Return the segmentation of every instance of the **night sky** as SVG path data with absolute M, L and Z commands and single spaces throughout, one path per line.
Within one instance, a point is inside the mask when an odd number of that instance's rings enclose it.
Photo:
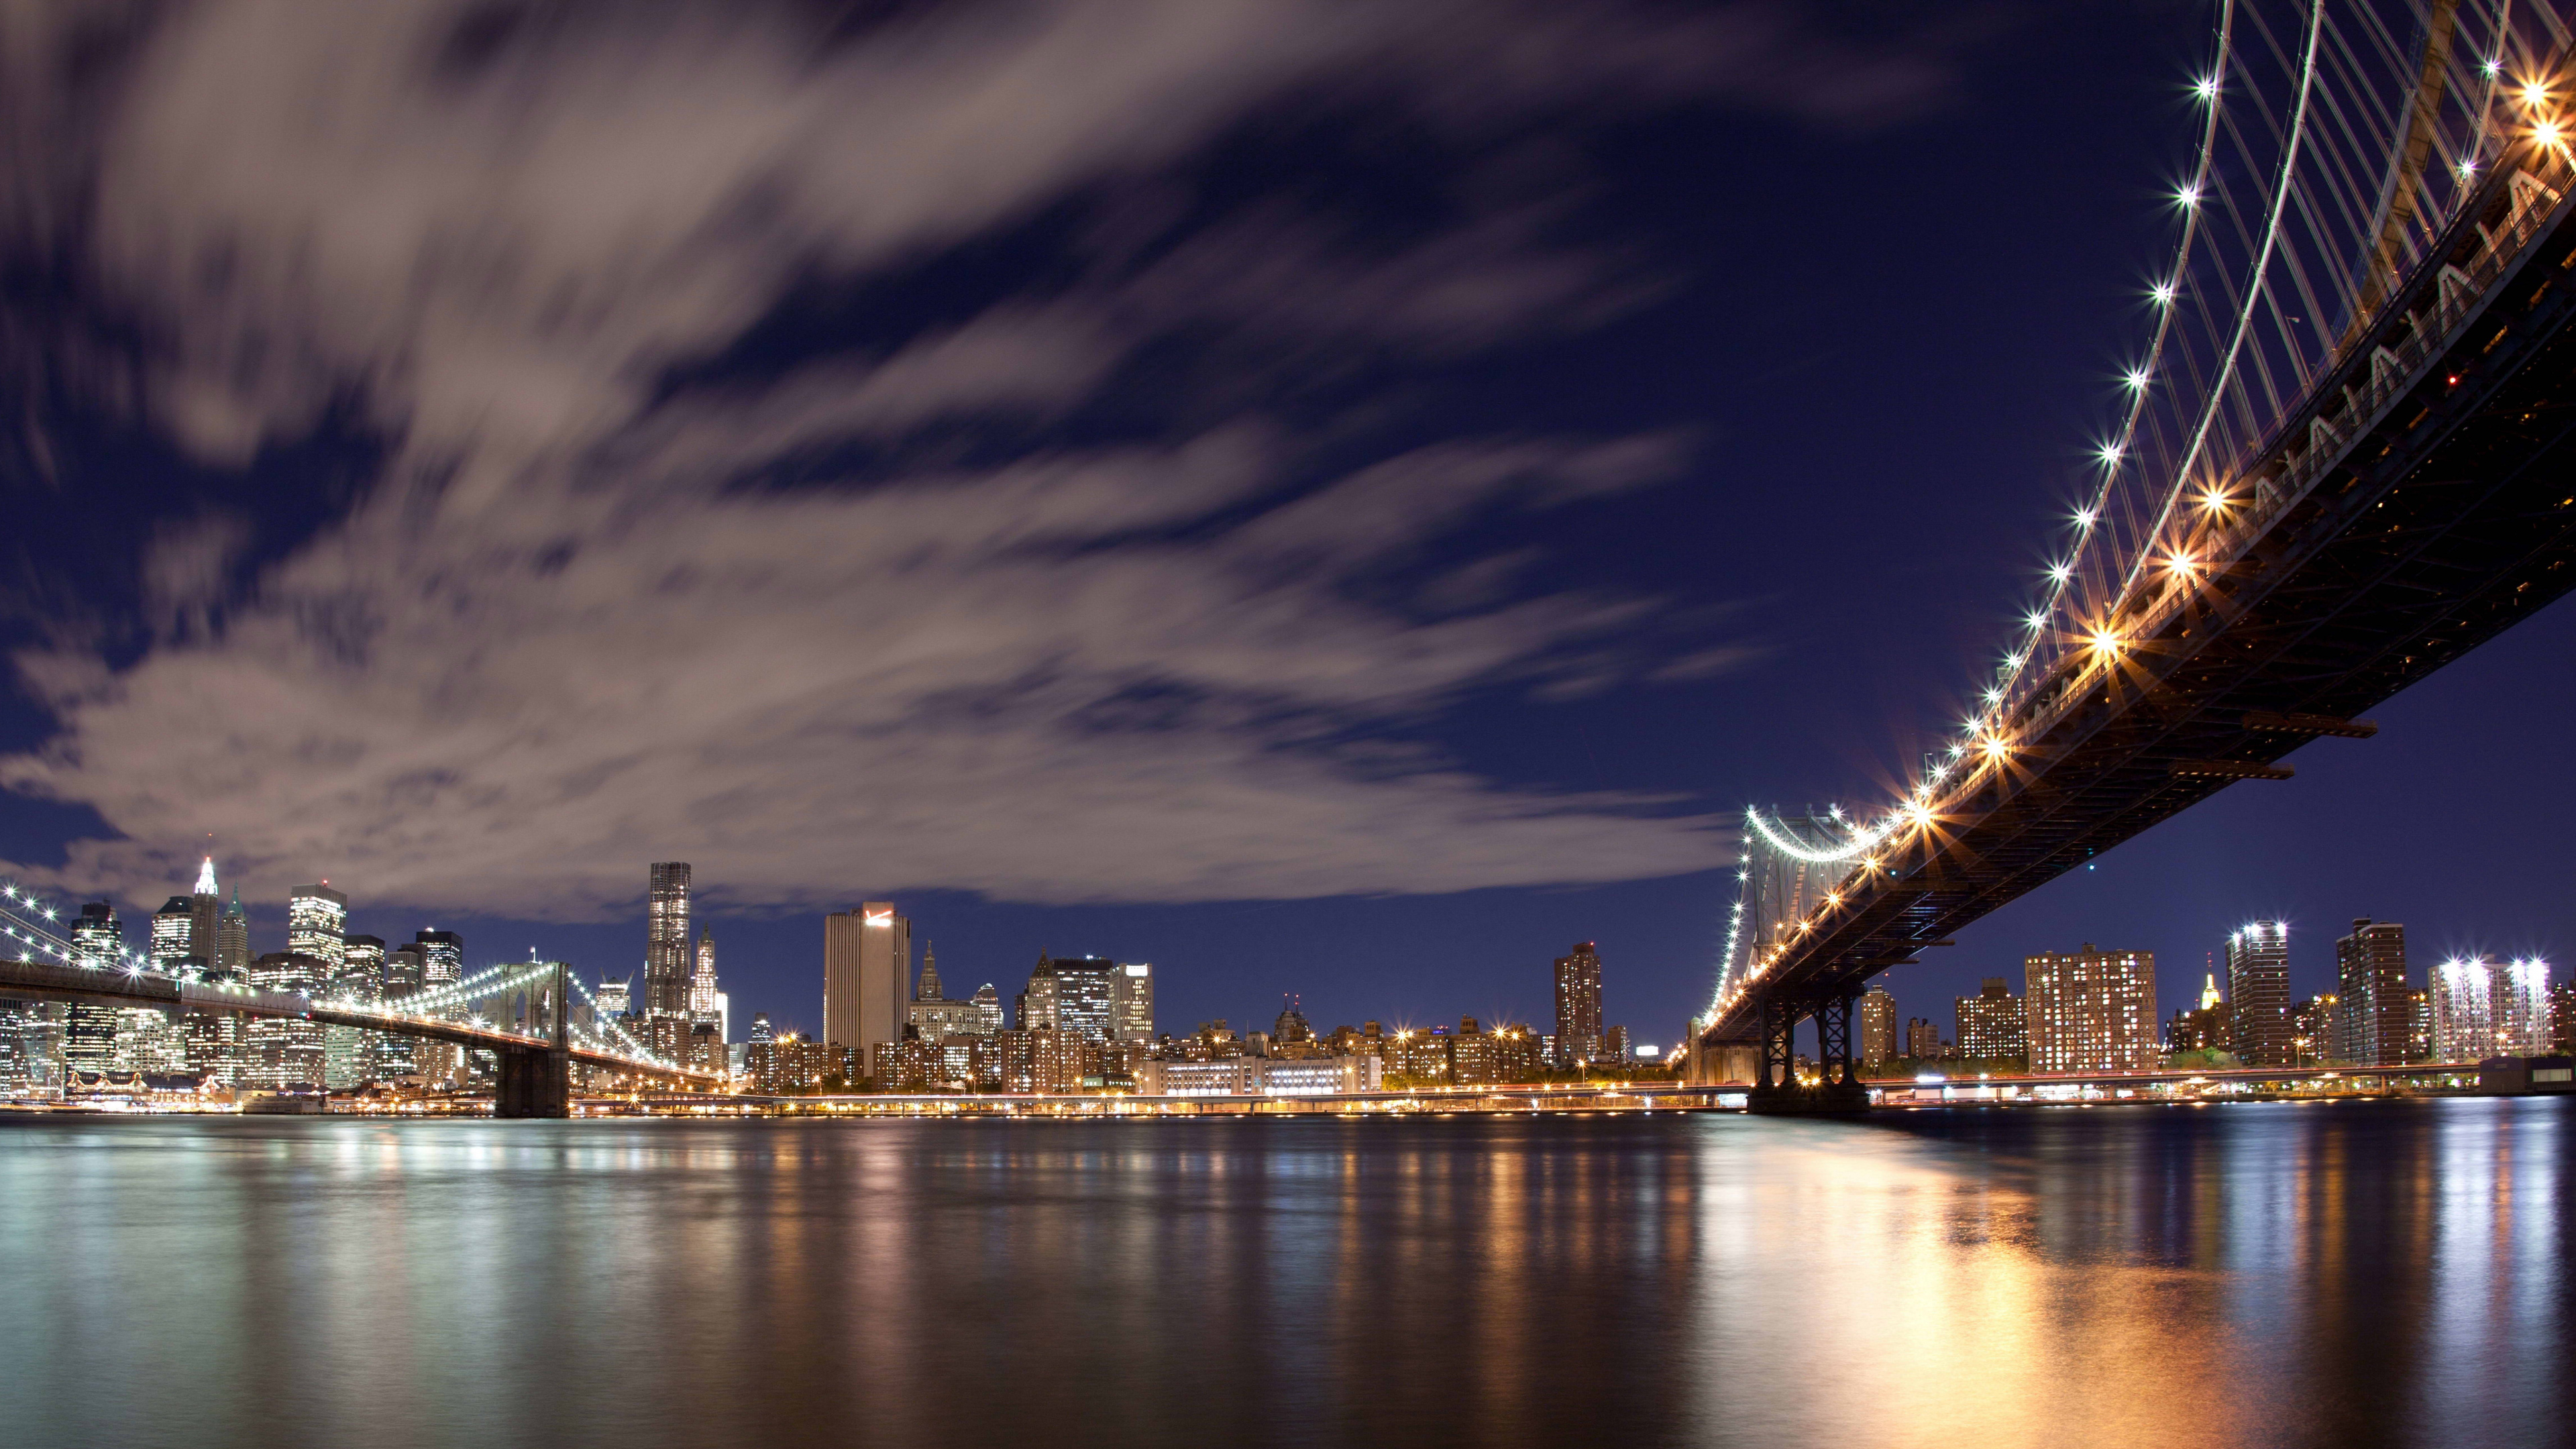
M 2031 598 L 2144 325 L 2214 5 L 2171 0 L 1924 6 L 1263 0 L 814 5 L 98 5 L 0 10 L 0 476 L 11 693 L 0 713 L 0 861 L 19 881 L 143 914 L 190 881 L 207 842 L 274 950 L 289 886 L 327 877 L 376 935 L 461 929 L 476 963 L 536 950 L 614 976 L 641 964 L 646 864 L 691 860 L 737 1017 L 817 1024 L 822 911 L 894 899 L 954 990 L 1017 989 L 1040 951 L 1155 961 L 1162 1026 L 1266 1024 L 1290 991 L 1318 1024 L 1548 1018 L 1551 957 L 1599 941 L 1609 1018 L 1666 1044 L 1711 990 L 1742 806 L 1877 805 L 1948 728 Z M 2322 990 L 2351 917 L 2405 921 L 2413 956 L 2567 950 L 2571 612 L 2564 603 L 2377 713 L 2381 736 L 2302 749 L 2294 782 L 2239 784 L 1887 978 L 1907 1016 L 2081 941 L 2155 951 L 2166 1010 L 2188 1001 L 2227 930 L 2256 915 L 2290 922 L 2294 990 Z

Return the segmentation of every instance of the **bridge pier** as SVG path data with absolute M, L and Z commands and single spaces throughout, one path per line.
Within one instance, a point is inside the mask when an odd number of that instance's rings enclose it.
M 567 1052 L 547 1046 L 533 1044 L 527 1047 L 506 1047 L 499 1050 L 493 1115 L 499 1118 L 568 1118 L 570 1095 L 570 1059 Z
M 1804 1115 L 1840 1115 L 1864 1112 L 1869 1106 L 1867 1091 L 1861 1084 L 1851 1042 L 1851 1025 L 1857 997 L 1849 994 L 1831 995 L 1809 1002 L 1792 999 L 1780 993 L 1763 993 L 1758 1000 L 1761 1033 L 1760 1060 L 1755 1083 L 1747 1096 L 1748 1111 L 1759 1114 Z M 1813 1087 L 1799 1085 L 1794 1077 L 1795 1029 L 1799 1021 L 1812 1014 L 1819 1023 L 1821 1083 Z

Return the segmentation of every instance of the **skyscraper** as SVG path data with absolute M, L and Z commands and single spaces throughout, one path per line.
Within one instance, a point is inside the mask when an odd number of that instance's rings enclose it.
M 910 976 L 909 923 L 889 902 L 866 902 L 856 911 L 833 913 L 825 918 L 823 1018 L 825 1044 L 852 1049 L 863 1059 L 876 1042 L 899 1041 L 907 1020 Z
M 1566 1062 L 1591 1061 L 1602 1055 L 1602 1020 L 1601 965 L 1594 942 L 1579 942 L 1568 956 L 1555 959 L 1556 1040 L 1559 1059 Z
M 692 977 L 690 903 L 691 866 L 685 862 L 659 862 L 649 867 L 647 944 L 644 974 L 644 1015 L 650 1018 L 685 1018 L 689 1010 L 689 992 Z
M 1154 1039 L 1154 984 L 1152 963 L 1128 962 L 1121 965 L 1116 984 L 1112 1034 L 1115 1041 L 1148 1046 Z
M 2227 962 L 2231 1049 L 2247 1066 L 2282 1067 L 2295 1065 L 2287 963 L 2286 925 L 2276 920 L 2257 920 L 2239 929 L 2227 939 Z
M 320 1086 L 325 1079 L 325 1042 L 323 1026 L 301 1017 L 254 1019 L 247 1024 L 247 1077 L 251 1085 L 272 1089 L 294 1086 Z M 325 981 L 323 962 L 299 952 L 265 953 L 252 961 L 251 986 L 264 991 L 311 994 L 321 989 Z
M 1963 1058 L 1989 1060 L 2027 1057 L 2027 1029 L 2023 1002 L 2009 992 L 2006 978 L 1983 978 L 1978 996 L 1955 999 L 1959 1052 Z
M 112 1065 L 118 1016 L 116 1007 L 73 1002 L 65 1012 L 63 1054 L 68 1070 L 90 1073 L 104 1072 Z M 121 924 L 111 902 L 87 902 L 69 933 L 77 964 L 104 970 L 119 965 L 124 959 Z
M 1864 1066 L 1875 1066 L 1894 1060 L 1898 1055 L 1896 1005 L 1891 994 L 1882 986 L 1873 984 L 1862 995 L 1859 1002 L 1859 1047 Z
M 2405 927 L 2397 923 L 2375 923 L 2368 918 L 2355 918 L 2351 935 L 2336 940 L 2340 1026 L 2337 1058 L 2358 1065 L 2396 1065 L 2408 1060 L 2412 1007 L 2407 984 Z
M 190 899 L 191 926 L 188 955 L 200 958 L 203 970 L 220 966 L 219 931 L 222 904 L 211 855 L 203 859 Z
M 1117 962 L 1098 956 L 1042 959 L 1042 967 L 1050 970 L 1055 983 L 1055 1026 L 1070 1036 L 1089 1042 L 1105 1042 L 1113 1039 L 1117 1001 L 1123 974 Z
M 320 979 L 314 990 L 336 989 L 344 973 L 348 896 L 324 883 L 297 887 L 289 898 L 287 952 L 308 956 L 320 964 Z
M 220 914 L 216 923 L 212 964 L 228 980 L 245 980 L 251 959 L 248 925 L 236 885 L 235 892 Z
M 1057 998 L 1058 985 L 1051 959 L 1042 954 L 1037 965 L 1032 971 L 1028 985 L 1018 997 L 1017 1030 L 1056 1029 L 1059 1021 Z
M 996 986 L 988 982 L 981 986 L 972 998 L 976 1023 L 975 1034 L 986 1037 L 996 1037 L 1004 1027 L 1004 1014 Z
M 2036 1073 L 2129 1072 L 2149 1070 L 2155 1059 L 2157 1019 L 2153 953 L 2104 951 L 2086 942 L 2077 953 L 2039 953 L 2026 958 L 2025 1019 L 2031 1070 Z
M 716 972 L 716 946 L 710 929 L 701 932 L 695 951 L 689 1003 L 691 1021 L 700 1023 L 717 1021 L 719 991 Z
M 2520 1056 L 2544 1055 L 2552 1050 L 2549 965 L 2543 958 L 2525 957 L 2493 965 L 2491 992 L 2497 1054 Z

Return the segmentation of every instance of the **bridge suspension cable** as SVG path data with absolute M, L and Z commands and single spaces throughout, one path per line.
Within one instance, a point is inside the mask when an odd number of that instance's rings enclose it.
M 2137 648 L 2185 611 L 2220 609 L 2241 553 L 2321 480 L 2330 462 L 2430 355 L 2576 180 L 2565 0 L 2216 0 L 2207 64 L 2186 82 L 2198 140 L 2171 194 L 2176 224 L 2168 262 L 2144 287 L 2149 324 L 2136 360 L 2119 370 L 2120 403 L 2030 605 L 1957 729 L 1893 801 L 1852 821 L 1839 809 L 1801 823 L 1751 810 L 1710 1020 L 1724 1013 L 1811 924 L 1862 888 L 1884 850 L 1933 836 L 1964 792 L 2019 770 L 2021 752 L 2090 691 L 2117 687 Z M 2442 274 L 2432 302 L 2416 280 L 2410 312 L 2394 312 L 2401 282 L 2430 270 Z M 2457 240 L 2475 222 L 2469 258 Z

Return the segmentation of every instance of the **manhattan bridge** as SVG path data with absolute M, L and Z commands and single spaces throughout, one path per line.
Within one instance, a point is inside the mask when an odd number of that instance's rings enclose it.
M 2169 196 L 2172 251 L 2146 290 L 2147 313 L 2081 502 L 2064 521 L 2045 583 L 1969 695 L 1975 706 L 1898 798 L 1852 812 L 1746 812 L 1739 883 L 1711 1002 L 1694 1024 L 1696 1061 L 1733 1047 L 1751 1058 L 1755 1110 L 1844 1110 L 1864 1103 L 1852 1033 L 1862 985 L 1988 913 L 2235 782 L 2289 779 L 2282 757 L 2320 736 L 2369 737 L 2364 712 L 2543 607 L 2576 585 L 2576 203 L 2576 5 L 2564 0 L 2218 0 L 2202 69 L 2189 79 L 2195 149 Z M 1796 1031 L 1814 1019 L 1823 1080 L 1801 1088 L 1790 1074 Z

